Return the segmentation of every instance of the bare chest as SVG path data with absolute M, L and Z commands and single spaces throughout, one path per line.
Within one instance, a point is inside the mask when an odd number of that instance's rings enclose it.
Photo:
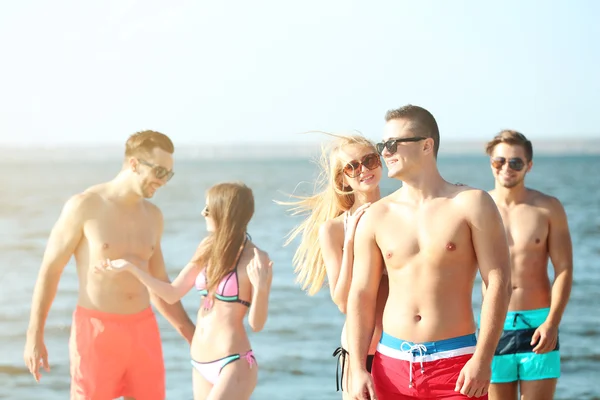
M 435 207 L 411 208 L 398 209 L 390 215 L 377 232 L 377 242 L 382 252 L 383 258 L 388 269 L 398 269 L 415 262 L 432 266 L 461 265 L 474 259 L 474 253 L 471 241 L 471 233 L 470 228 L 461 211 L 447 203 L 441 203 Z
M 85 228 L 85 235 L 87 239 L 91 256 L 102 258 L 127 258 L 131 261 L 148 261 L 153 254 L 159 235 L 155 220 L 145 213 L 127 213 L 112 211 L 108 211 L 87 222 Z
M 504 225 L 508 243 L 512 251 L 522 251 L 545 248 L 549 231 L 549 223 L 548 216 L 536 207 L 525 205 L 521 205 L 510 208 L 499 207 Z

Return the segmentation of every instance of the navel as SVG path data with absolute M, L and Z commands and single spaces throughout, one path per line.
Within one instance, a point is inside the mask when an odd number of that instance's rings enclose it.
M 536 238 L 535 241 L 536 244 L 539 244 L 541 240 L 538 238 Z
M 448 242 L 446 245 L 446 249 L 449 251 L 453 251 L 456 250 L 456 245 L 452 242 Z
M 422 318 L 420 315 L 415 315 L 414 319 L 415 321 L 416 322 L 420 322 Z
M 108 249 L 109 245 L 108 243 L 103 243 L 102 248 L 104 249 Z

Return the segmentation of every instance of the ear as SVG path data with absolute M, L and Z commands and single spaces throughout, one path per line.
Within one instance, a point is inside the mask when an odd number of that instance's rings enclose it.
M 138 162 L 136 158 L 132 157 L 131 156 L 128 160 L 128 163 L 130 167 L 131 171 L 136 172 L 137 172 L 137 170 Z
M 533 164 L 533 161 L 529 161 L 527 164 L 527 167 L 526 172 L 530 172 L 532 168 Z
M 423 152 L 426 154 L 433 153 L 434 149 L 434 142 L 433 138 L 426 138 L 428 139 L 424 140 L 423 147 Z

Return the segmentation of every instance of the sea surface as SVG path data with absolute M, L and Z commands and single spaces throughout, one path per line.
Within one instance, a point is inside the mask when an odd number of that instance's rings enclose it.
M 255 191 L 256 212 L 248 230 L 256 243 L 270 254 L 274 261 L 274 279 L 268 323 L 262 332 L 249 334 L 260 366 L 259 382 L 252 399 L 318 400 L 341 399 L 341 394 L 336 392 L 335 376 L 336 362 L 331 353 L 338 346 L 343 317 L 330 300 L 326 290 L 313 297 L 306 296 L 295 282 L 291 262 L 294 246 L 283 247 L 284 237 L 299 219 L 288 216 L 273 200 L 286 200 L 289 193 L 308 193 L 317 172 L 315 164 L 307 159 L 284 160 L 176 161 L 174 179 L 152 199 L 163 211 L 165 218 L 163 250 L 169 273 L 172 279 L 191 257 L 198 242 L 206 233 L 201 213 L 207 188 L 221 181 L 242 180 Z M 52 371 L 44 374 L 40 383 L 36 384 L 24 365 L 22 357 L 32 291 L 49 233 L 65 201 L 72 195 L 95 183 L 111 179 L 120 169 L 120 159 L 86 161 L 44 160 L 0 162 L 3 173 L 0 177 L 0 399 L 30 399 L 63 400 L 68 398 L 69 386 L 68 343 L 71 315 L 76 303 L 77 283 L 72 259 L 64 272 L 57 295 L 48 318 L 45 335 Z M 527 177 L 528 186 L 558 197 L 566 207 L 573 240 L 575 273 L 572 295 L 561 325 L 562 376 L 558 383 L 556 399 L 600 399 L 600 388 L 597 380 L 600 374 L 600 314 L 598 310 L 600 275 L 600 156 L 536 156 L 533 169 Z M 167 376 L 167 399 L 192 399 L 191 370 L 187 345 L 160 315 Z M 492 188 L 493 182 L 486 156 L 452 155 L 439 159 L 441 173 L 450 182 L 459 182 L 487 190 Z M 197 293 L 191 292 L 182 300 L 190 315 L 195 316 L 199 301 Z M 400 186 L 399 182 L 383 177 L 381 195 L 387 195 Z M 473 308 L 477 315 L 481 302 L 479 278 L 473 292 Z

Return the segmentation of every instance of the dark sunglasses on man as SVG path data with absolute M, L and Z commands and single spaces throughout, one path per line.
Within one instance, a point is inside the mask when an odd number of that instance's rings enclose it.
M 408 142 L 416 142 L 427 139 L 426 137 L 408 137 L 404 138 L 396 138 L 390 139 L 384 142 L 377 143 L 376 146 L 377 151 L 381 156 L 385 147 L 388 151 L 388 152 L 392 154 L 396 153 L 398 144 Z
M 138 162 L 143 165 L 150 167 L 154 176 L 158 179 L 169 181 L 173 176 L 174 172 L 167 169 L 159 165 L 153 164 L 146 161 L 142 159 L 138 159 Z
M 359 176 L 361 172 L 361 166 L 363 166 L 369 170 L 372 170 L 382 165 L 379 155 L 375 153 L 371 153 L 366 155 L 360 160 L 353 160 L 349 162 L 344 166 L 343 171 L 346 176 L 350 178 L 355 178 Z
M 501 169 L 505 163 L 509 162 L 508 163 L 509 168 L 515 171 L 520 171 L 525 167 L 525 163 L 522 159 L 517 157 L 515 158 L 509 158 L 508 160 L 504 157 L 495 157 L 491 159 L 491 165 L 496 169 Z

